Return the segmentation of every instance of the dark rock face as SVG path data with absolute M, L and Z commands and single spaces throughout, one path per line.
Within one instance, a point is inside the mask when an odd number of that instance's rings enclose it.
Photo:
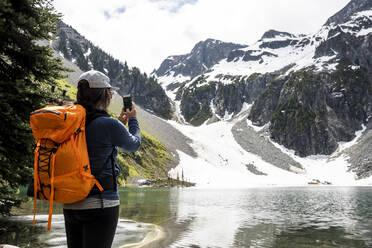
M 275 30 L 269 30 L 265 32 L 262 37 L 261 40 L 266 39 L 271 39 L 275 38 L 279 36 L 284 37 L 289 37 L 291 38 L 296 37 L 294 35 L 286 32 L 283 32 Z
M 288 39 L 286 40 L 282 40 L 267 42 L 262 43 L 260 46 L 260 48 L 264 48 L 277 49 L 289 46 L 291 44 L 292 40 Z
M 61 52 L 65 58 L 75 63 L 82 71 L 86 71 L 92 69 L 98 70 L 107 74 L 110 79 L 112 84 L 120 88 L 119 93 L 122 94 L 131 94 L 136 103 L 162 117 L 169 119 L 172 115 L 172 107 L 170 101 L 164 91 L 154 78 L 150 77 L 143 73 L 142 74 L 138 68 L 129 68 L 126 63 L 122 63 L 91 43 L 76 31 L 76 30 L 60 21 L 57 26 L 58 28 L 58 39 L 51 45 L 57 52 Z
M 288 77 L 282 79 L 274 78 L 268 82 L 267 86 L 263 93 L 259 96 L 252 108 L 248 117 L 252 121 L 253 125 L 262 126 L 269 122 L 271 117 L 275 111 L 278 104 L 281 90 Z
M 290 75 L 288 79 L 284 84 L 279 99 L 278 104 L 270 120 L 271 122 L 270 128 L 271 138 L 286 147 L 295 150 L 298 155 L 303 156 L 314 154 L 331 154 L 337 147 L 336 141 L 327 131 L 327 109 L 325 104 L 326 94 L 325 86 L 321 81 L 321 77 L 311 71 L 300 71 Z
M 174 76 L 180 75 L 194 77 L 203 73 L 208 69 L 217 63 L 221 60 L 227 57 L 230 52 L 236 49 L 245 47 L 246 46 L 232 43 L 227 43 L 217 40 L 212 39 L 208 39 L 197 43 L 189 54 L 183 55 L 171 56 L 164 60 L 160 66 L 158 70 L 156 70 L 156 75 L 159 76 L 169 75 L 169 73 L 174 72 Z
M 270 121 L 270 128 L 271 138 L 286 147 L 295 150 L 297 155 L 304 156 L 315 154 L 330 154 L 336 150 L 338 141 L 351 141 L 355 136 L 355 132 L 360 129 L 362 124 L 366 123 L 368 118 L 372 113 L 372 82 L 366 69 L 352 70 L 346 60 L 341 62 L 335 72 L 316 72 L 311 69 L 306 69 L 292 73 L 287 77 L 276 79 L 270 82 L 265 90 L 254 104 L 248 118 L 256 125 L 263 125 Z
M 354 13 L 358 12 L 372 8 L 372 1 L 370 0 L 352 0 L 340 11 L 328 19 L 325 25 L 337 24 L 341 24 L 347 22 Z
M 161 76 L 163 76 L 167 74 L 171 69 L 172 68 L 177 67 L 180 63 L 188 57 L 185 55 L 174 55 L 176 56 L 171 56 L 167 58 L 161 63 L 160 67 L 156 70 L 155 71 L 156 75 Z
M 279 56 L 275 54 L 270 52 L 265 51 L 249 50 L 244 51 L 240 50 L 234 50 L 229 54 L 227 58 L 227 62 L 231 62 L 231 61 L 235 62 L 239 60 L 242 56 L 242 60 L 246 62 L 251 61 L 262 61 L 263 63 L 263 56 L 273 57 L 277 57 Z M 275 46 L 275 44 L 271 44 L 274 46 Z M 267 45 L 271 46 L 269 44 L 269 43 Z
M 224 117 L 225 113 L 232 114 L 237 113 L 241 110 L 244 103 L 251 103 L 265 90 L 267 82 L 275 76 L 268 74 L 266 75 L 254 74 L 249 77 L 235 76 L 231 79 L 236 83 L 225 85 L 218 81 L 210 82 L 205 85 L 197 87 L 197 84 L 202 83 L 205 78 L 201 76 L 193 82 L 193 84 L 186 88 L 180 88 L 178 94 L 178 100 L 181 100 L 181 111 L 186 121 L 187 121 L 194 125 L 199 125 L 203 123 L 212 116 L 211 110 L 211 106 L 213 106 L 215 113 L 221 117 Z M 199 121 L 195 121 L 196 118 Z M 228 77 L 226 76 L 221 76 L 222 77 Z
M 316 52 L 314 57 L 316 58 L 324 56 L 332 56 L 336 55 L 339 59 L 343 58 L 349 60 L 351 65 L 360 66 L 369 70 L 372 68 L 372 33 L 366 36 L 356 36 L 351 33 L 347 32 L 341 25 L 329 31 L 328 38 L 327 40 L 323 42 L 317 47 Z M 350 31 L 358 32 L 362 29 L 372 27 L 372 20 L 363 18 L 359 18 L 355 20 L 357 27 L 355 27 Z

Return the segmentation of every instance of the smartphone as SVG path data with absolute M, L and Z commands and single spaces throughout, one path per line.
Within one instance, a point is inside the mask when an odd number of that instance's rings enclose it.
M 124 95 L 126 96 L 122 96 L 123 100 L 124 110 L 126 112 L 128 108 L 131 112 L 132 108 L 132 99 L 131 95 Z

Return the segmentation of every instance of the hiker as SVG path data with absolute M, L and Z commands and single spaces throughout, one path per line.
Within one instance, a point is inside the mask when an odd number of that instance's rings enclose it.
M 90 164 L 92 173 L 100 183 L 104 190 L 102 193 L 95 185 L 88 197 L 80 201 L 69 204 L 64 204 L 63 210 L 64 214 L 68 248 L 89 248 L 93 247 L 102 248 L 111 247 L 114 237 L 119 215 L 119 207 L 120 203 L 116 180 L 120 170 L 115 161 L 118 152 L 117 147 L 133 153 L 139 149 L 141 142 L 141 138 L 139 126 L 136 116 L 136 110 L 133 103 L 132 109 L 124 112 L 124 107 L 118 119 L 113 118 L 108 115 L 107 110 L 111 99 L 116 89 L 110 85 L 108 77 L 99 71 L 92 70 L 82 74 L 79 79 L 77 97 L 77 104 L 83 105 L 87 112 L 86 119 L 86 138 Z M 125 126 L 128 122 L 129 131 Z

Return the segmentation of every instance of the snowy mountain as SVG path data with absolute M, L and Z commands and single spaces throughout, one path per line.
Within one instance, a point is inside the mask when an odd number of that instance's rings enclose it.
M 245 150 L 251 151 L 255 147 L 249 145 L 249 138 L 254 134 L 249 130 L 254 130 L 267 140 L 284 151 L 293 150 L 296 157 L 293 162 L 292 153 L 284 152 L 292 158 L 285 161 L 292 166 L 284 169 L 294 172 L 293 168 L 309 170 L 301 157 L 320 154 L 332 156 L 348 156 L 350 168 L 346 166 L 345 170 L 353 170 L 360 179 L 372 175 L 371 158 L 367 140 L 352 147 L 358 147 L 358 153 L 363 159 L 356 159 L 355 153 L 347 152 L 341 144 L 354 144 L 356 138 L 368 136 L 370 127 L 369 122 L 372 110 L 372 0 L 352 0 L 347 6 L 330 18 L 315 34 L 305 35 L 269 30 L 255 44 L 234 48 L 223 58 L 197 75 L 176 70 L 185 55 L 169 57 L 157 71 L 158 80 L 176 106 L 176 113 L 180 119 L 195 126 L 210 124 L 210 128 L 224 124 L 212 123 L 216 121 L 233 122 L 242 128 L 235 132 L 234 138 Z M 263 145 L 263 151 L 254 151 L 265 161 L 279 168 L 282 160 L 269 159 L 270 146 Z M 181 58 L 176 64 L 169 63 L 174 58 Z M 199 65 L 204 63 L 199 59 L 195 63 Z M 249 118 L 237 121 L 243 115 Z M 254 171 L 255 167 L 249 166 Z
M 245 47 L 244 45 L 223 42 L 218 40 L 211 39 L 207 39 L 196 44 L 190 53 L 183 55 L 170 56 L 162 62 L 159 68 L 155 71 L 154 75 L 157 76 L 165 88 L 168 87 L 170 89 L 178 86 L 176 82 L 181 82 L 192 78 L 203 73 L 216 64 L 222 59 L 226 58 L 227 56 L 232 50 Z M 171 80 L 173 84 L 169 85 L 167 79 Z

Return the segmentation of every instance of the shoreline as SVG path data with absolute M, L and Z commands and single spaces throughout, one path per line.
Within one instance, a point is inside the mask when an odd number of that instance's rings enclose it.
M 141 241 L 140 242 L 127 244 L 120 246 L 120 248 L 144 248 L 149 246 L 147 245 L 151 245 L 155 242 L 163 240 L 166 236 L 166 233 L 163 228 L 155 224 L 147 224 L 146 222 L 147 225 L 151 226 L 152 230 L 148 233 L 146 234 L 145 238 Z M 141 223 L 144 224 L 146 224 L 145 223 Z

